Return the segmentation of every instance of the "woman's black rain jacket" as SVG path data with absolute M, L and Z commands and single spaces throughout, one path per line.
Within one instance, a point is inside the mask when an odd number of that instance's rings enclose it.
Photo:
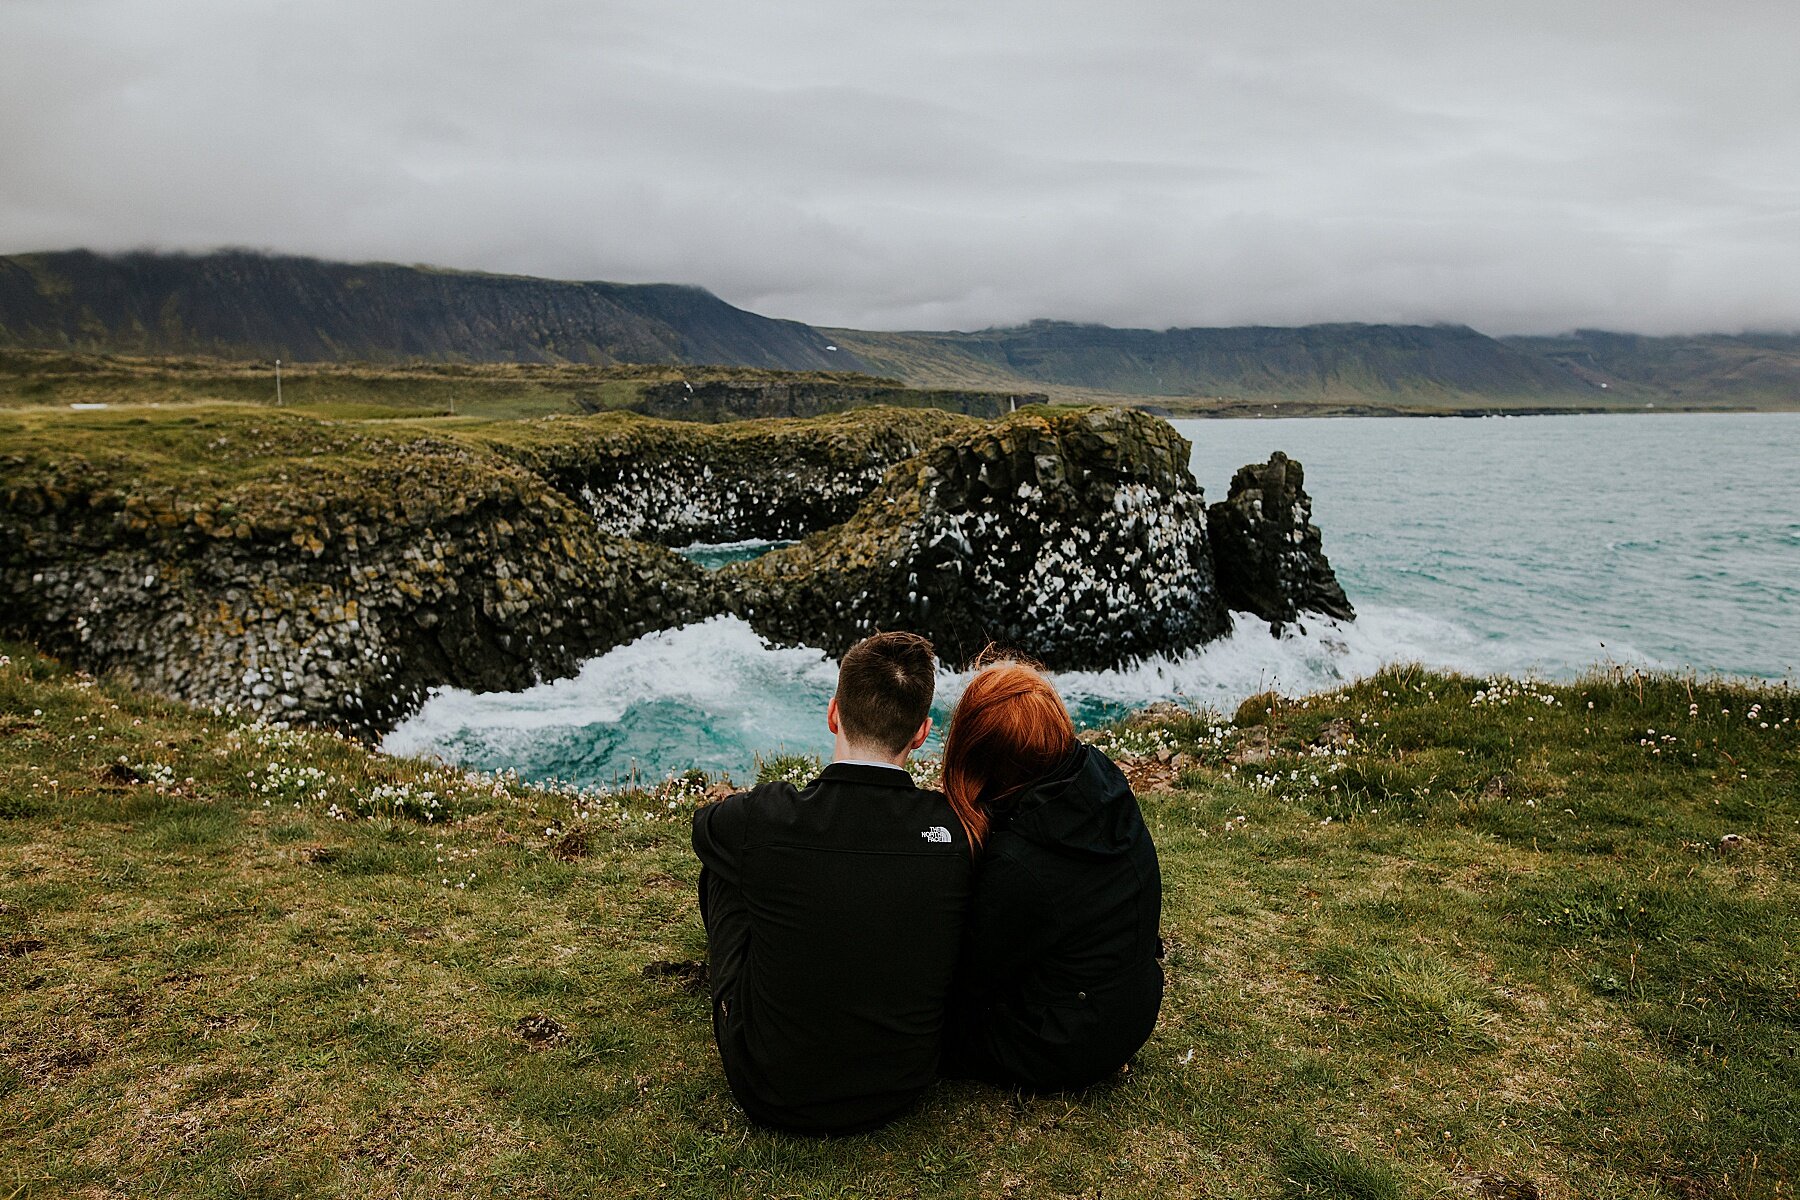
M 963 957 L 953 995 L 943 1068 L 946 1075 L 978 1078 L 1035 1092 L 1083 1088 L 1117 1071 L 1147 1041 L 1156 1021 L 1164 982 L 1159 934 L 1161 883 L 1156 851 L 1134 795 L 1115 763 L 1091 746 L 1080 745 L 1057 770 L 1022 793 L 1008 815 L 997 816 L 978 869 Z

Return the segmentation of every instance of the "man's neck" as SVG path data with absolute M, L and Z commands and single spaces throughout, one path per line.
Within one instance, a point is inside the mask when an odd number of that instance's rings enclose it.
M 834 748 L 833 762 L 870 765 L 882 765 L 904 770 L 911 751 L 903 752 L 897 755 L 872 747 L 851 744 L 840 740 Z

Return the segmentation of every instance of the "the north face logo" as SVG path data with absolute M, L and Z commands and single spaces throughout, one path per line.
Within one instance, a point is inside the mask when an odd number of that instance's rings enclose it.
M 935 826 L 921 832 L 922 839 L 928 842 L 937 843 L 950 843 L 953 839 L 947 827 Z

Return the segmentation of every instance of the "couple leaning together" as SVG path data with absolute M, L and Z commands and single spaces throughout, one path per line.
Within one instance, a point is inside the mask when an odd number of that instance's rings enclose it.
M 714 1030 L 729 1087 L 750 1117 L 769 1126 L 814 1135 L 873 1129 L 902 1113 L 939 1074 L 1034 1091 L 1080 1089 L 1117 1072 L 1150 1036 L 1161 1001 L 1160 876 L 1154 847 L 1128 783 L 1107 756 L 1077 740 L 1068 712 L 1049 680 L 1027 664 L 993 660 L 975 674 L 952 715 L 945 743 L 941 792 L 917 788 L 904 764 L 930 732 L 935 669 L 931 644 L 917 635 L 885 632 L 863 641 L 844 655 L 827 721 L 836 738 L 834 761 L 805 788 L 771 782 L 696 812 L 692 843 L 701 862 L 700 905 L 709 943 Z

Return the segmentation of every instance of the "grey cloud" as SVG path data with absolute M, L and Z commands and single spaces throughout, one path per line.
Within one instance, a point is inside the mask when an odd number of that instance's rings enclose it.
M 1783 59 L 1800 39 L 1800 8 L 1755 0 L 1709 9 L 1669 0 L 1451 5 L 1428 0 L 955 4 L 794 0 L 773 4 L 426 0 L 0 0 L 10 70 L 0 80 L 0 249 L 252 246 L 341 258 L 375 258 L 579 278 L 695 282 L 758 311 L 828 324 L 968 328 L 1041 316 L 1149 326 L 1360 320 L 1461 321 L 1495 333 L 1599 326 L 1657 331 L 1800 327 L 1800 80 Z

